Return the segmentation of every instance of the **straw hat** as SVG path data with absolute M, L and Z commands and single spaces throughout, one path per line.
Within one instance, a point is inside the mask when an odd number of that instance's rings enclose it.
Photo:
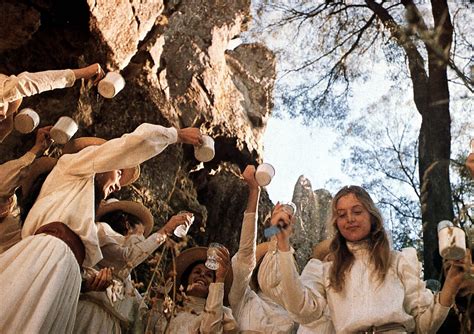
M 135 216 L 143 223 L 144 227 L 144 236 L 147 237 L 151 232 L 154 224 L 154 220 L 150 210 L 140 203 L 131 201 L 116 201 L 112 202 L 105 202 L 98 208 L 96 216 L 96 220 L 99 221 L 101 217 L 108 213 L 120 210 L 127 213 L 131 214 Z
M 50 157 L 44 156 L 37 159 L 30 165 L 28 169 L 28 173 L 22 181 L 20 185 L 21 186 L 23 195 L 25 195 L 30 192 L 32 186 L 35 181 L 40 175 L 44 173 L 49 172 L 53 169 L 57 162 L 57 159 Z
M 63 154 L 71 154 L 76 153 L 89 146 L 96 146 L 104 144 L 107 140 L 101 138 L 95 137 L 81 137 L 70 141 L 64 146 L 62 150 Z M 134 182 L 139 178 L 140 174 L 140 168 L 138 164 L 137 166 L 130 168 L 122 169 L 122 175 L 120 181 L 122 187 L 126 186 Z
M 182 276 L 187 269 L 191 266 L 197 262 L 205 262 L 207 258 L 207 247 L 194 247 L 185 250 L 178 255 L 175 260 L 176 266 L 176 282 L 177 286 L 184 285 L 182 281 Z M 230 266 L 224 282 L 224 303 L 227 304 L 227 297 L 231 287 L 233 279 L 232 270 Z
M 312 254 L 312 258 L 317 259 L 321 261 L 324 261 L 326 257 L 330 254 L 330 245 L 332 241 L 331 239 L 327 239 L 320 242 L 313 247 Z

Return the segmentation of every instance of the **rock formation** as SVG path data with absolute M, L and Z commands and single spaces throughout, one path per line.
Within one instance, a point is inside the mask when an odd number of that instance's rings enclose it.
M 291 240 L 294 248 L 297 262 L 301 271 L 311 257 L 313 247 L 319 242 L 329 237 L 331 232 L 328 226 L 328 220 L 332 211 L 330 206 L 332 198 L 331 194 L 327 190 L 321 189 L 313 191 L 310 181 L 301 174 L 295 186 L 292 201 L 296 204 L 297 210 L 297 220 L 295 226 L 295 233 Z
M 158 226 L 162 225 L 169 216 L 183 209 L 193 210 L 197 214 L 199 223 L 190 232 L 195 242 L 206 243 L 211 240 L 228 244 L 232 252 L 236 250 L 241 221 L 246 199 L 245 187 L 235 174 L 247 164 L 259 162 L 262 152 L 262 136 L 272 109 L 272 93 L 275 76 L 275 57 L 265 46 L 258 44 L 241 45 L 233 50 L 227 50 L 228 42 L 243 32 L 250 17 L 250 0 L 221 1 L 217 0 L 162 1 L 88 0 L 70 2 L 33 0 L 29 2 L 8 1 L 2 5 L 8 15 L 8 26 L 2 24 L 0 48 L 0 72 L 6 74 L 53 69 L 75 68 L 99 61 L 107 71 L 120 71 L 126 81 L 126 87 L 114 99 L 104 99 L 86 83 L 78 83 L 72 88 L 54 91 L 25 99 L 21 107 L 32 107 L 41 115 L 41 125 L 53 124 L 61 115 L 71 116 L 80 124 L 80 130 L 76 136 L 95 136 L 113 138 L 132 130 L 141 123 L 146 122 L 178 127 L 197 126 L 216 139 L 216 157 L 202 166 L 194 157 L 192 148 L 173 145 L 157 157 L 143 164 L 141 177 L 132 188 L 124 189 L 118 196 L 143 201 L 153 212 Z M 33 135 L 26 136 L 14 133 L 0 146 L 1 162 L 18 157 L 33 143 Z M 264 196 L 261 208 L 269 210 L 268 196 Z

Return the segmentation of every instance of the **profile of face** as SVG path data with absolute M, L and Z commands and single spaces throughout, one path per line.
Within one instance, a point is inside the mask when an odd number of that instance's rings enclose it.
M 97 174 L 95 178 L 96 186 L 102 191 L 103 199 L 105 199 L 112 193 L 121 190 L 120 181 L 122 174 L 122 170 L 113 170 L 111 171 Z
M 22 102 L 22 98 L 18 99 L 9 103 L 8 102 L 8 107 L 6 113 L 5 115 L 2 111 L 0 114 L 0 121 L 1 121 L 14 114 L 17 112 Z
M 214 282 L 215 275 L 213 270 L 207 268 L 203 263 L 199 263 L 193 267 L 187 281 L 187 294 L 193 296 L 203 298 L 207 298 L 209 291 L 209 285 Z
M 340 197 L 336 204 L 337 219 L 336 220 L 337 227 L 342 236 L 348 241 L 354 242 L 362 240 L 367 238 L 371 231 L 371 217 L 369 212 L 363 204 L 352 192 L 348 194 Z

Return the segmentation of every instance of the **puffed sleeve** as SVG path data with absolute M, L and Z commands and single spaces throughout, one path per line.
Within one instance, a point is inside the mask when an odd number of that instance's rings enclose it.
M 321 268 L 320 263 L 310 261 L 305 268 L 304 273 L 301 277 L 298 274 L 292 252 L 288 252 L 277 251 L 273 255 L 277 257 L 279 274 L 281 277 L 281 282 L 276 290 L 278 294 L 273 296 L 274 300 L 283 306 L 287 311 L 291 313 L 294 320 L 302 324 L 306 324 L 316 320 L 321 317 L 326 306 L 326 299 L 317 291 L 323 287 L 316 288 L 307 286 L 302 282 L 322 282 L 321 273 Z M 265 294 L 268 292 L 262 290 Z
M 415 318 L 417 333 L 435 333 L 443 323 L 448 314 L 450 307 L 443 306 L 439 302 L 438 295 L 434 296 L 432 292 L 426 288 L 425 282 L 421 280 L 421 265 L 419 262 L 414 248 L 405 248 L 398 255 L 397 271 L 404 287 L 405 292 L 404 307 L 407 312 Z

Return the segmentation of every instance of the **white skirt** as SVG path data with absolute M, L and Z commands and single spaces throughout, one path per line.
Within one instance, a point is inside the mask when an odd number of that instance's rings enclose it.
M 79 300 L 77 310 L 77 315 L 73 333 L 79 333 L 83 334 L 87 333 L 92 334 L 102 333 L 113 334 L 117 334 L 121 333 L 120 320 L 116 317 L 107 312 L 104 308 L 93 302 L 85 300 Z
M 2 333 L 72 333 L 74 326 L 77 304 L 80 291 L 81 281 L 80 268 L 70 248 L 61 239 L 45 234 L 40 234 L 25 238 L 0 256 L 0 328 Z

